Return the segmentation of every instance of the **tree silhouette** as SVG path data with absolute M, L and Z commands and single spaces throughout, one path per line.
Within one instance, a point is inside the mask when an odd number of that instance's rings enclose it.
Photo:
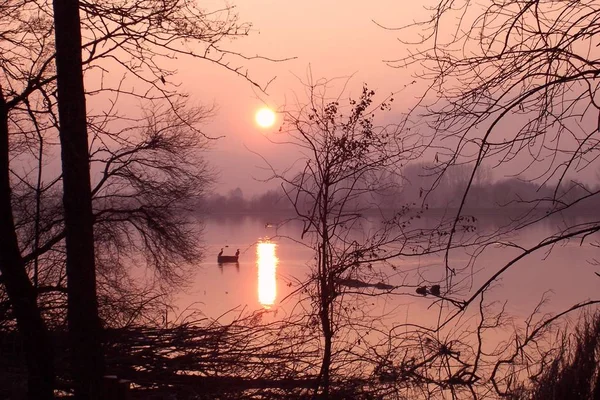
M 99 337 L 85 334 L 84 329 L 100 326 L 93 308 L 94 261 L 90 222 L 96 222 L 101 236 L 95 243 L 113 251 L 113 257 L 125 246 L 145 254 L 149 264 L 159 268 L 163 277 L 175 281 L 174 265 L 182 259 L 189 260 L 199 249 L 182 236 L 195 234 L 177 213 L 180 202 L 170 211 L 168 197 L 181 195 L 182 202 L 200 191 L 211 178 L 202 160 L 191 164 L 190 149 L 200 150 L 208 140 L 197 124 L 211 110 L 183 108 L 180 101 L 186 97 L 170 81 L 173 74 L 165 65 L 174 54 L 207 61 L 229 70 L 261 89 L 266 88 L 250 78 L 242 63 L 253 58 L 229 50 L 223 43 L 228 39 L 248 35 L 250 24 L 240 23 L 232 7 L 211 11 L 199 9 L 192 1 L 137 1 L 114 4 L 99 2 L 58 3 L 55 14 L 48 13 L 46 3 L 26 0 L 3 3 L 1 40 L 10 48 L 0 61 L 6 140 L 2 176 L 9 177 L 3 187 L 5 228 L 12 230 L 9 219 L 17 217 L 14 229 L 20 248 L 3 248 L 1 258 L 20 253 L 22 261 L 9 265 L 22 278 L 26 277 L 32 263 L 33 299 L 39 296 L 46 316 L 59 316 L 65 292 L 77 291 L 77 284 L 64 285 L 64 242 L 84 241 L 87 246 L 67 245 L 69 256 L 80 250 L 80 268 L 67 261 L 72 282 L 87 283 L 87 290 L 77 292 L 88 299 L 72 306 L 88 307 L 88 313 L 70 313 L 70 322 L 83 321 L 74 329 L 80 334 L 78 343 L 92 350 Z M 48 398 L 52 386 L 51 351 L 42 326 L 31 322 L 41 318 L 25 282 L 15 283 L 3 270 L 3 281 L 22 336 L 36 339 L 30 353 L 30 397 Z M 136 142 L 118 127 L 117 101 L 127 95 L 154 103 L 157 121 L 127 116 L 133 131 L 147 131 L 144 140 Z M 82 114 L 82 93 L 64 87 L 76 81 L 82 70 L 87 79 L 86 97 L 101 94 L 111 97 L 106 108 L 97 115 Z M 60 130 L 63 147 L 64 172 L 46 180 L 42 171 L 56 146 L 56 133 Z M 114 189 L 125 182 L 133 183 L 135 188 L 145 193 L 142 203 L 109 201 L 107 195 L 120 196 Z M 88 141 L 83 132 L 89 122 L 91 162 L 106 166 L 99 186 L 90 186 L 88 170 Z M 111 286 L 122 273 L 111 274 L 105 269 L 100 275 L 102 294 L 124 294 Z M 82 34 L 74 35 L 55 32 L 54 19 L 68 16 L 81 15 L 81 21 L 66 19 L 67 28 Z M 30 160 L 33 155 L 37 165 L 29 170 L 13 168 L 22 160 Z M 65 192 L 65 215 L 56 199 L 61 185 Z M 150 161 L 152 174 L 144 183 L 141 165 Z M 108 70 L 112 76 L 122 74 L 124 79 L 115 83 L 102 77 Z M 79 106 L 78 113 L 64 108 L 70 97 Z M 64 65 L 54 55 L 64 54 L 64 50 L 79 57 L 69 57 Z M 89 369 L 75 368 L 82 380 L 92 377 Z M 25 314 L 16 311 L 26 298 L 30 305 Z M 74 238 L 72 228 L 78 224 L 86 232 Z M 138 84 L 125 87 L 125 75 L 135 78 Z M 121 268 L 125 263 L 110 264 L 105 256 L 100 265 Z M 82 363 L 99 366 L 98 355 Z M 183 41 L 195 42 L 199 51 L 192 51 Z M 161 126 L 168 114 L 173 130 Z M 169 106 L 170 111 L 158 111 L 160 101 Z M 109 221 L 119 230 L 107 235 Z M 72 127 L 68 124 L 77 114 L 79 126 Z M 70 65 L 78 75 L 65 75 Z M 135 308 L 121 307 L 123 311 L 136 314 Z M 47 385 L 37 385 L 41 373 Z M 87 206 L 93 195 L 95 211 Z M 175 178 L 172 185 L 165 184 L 167 177 Z M 85 357 L 84 352 L 74 352 L 73 357 Z M 57 84 L 57 74 L 67 78 Z M 58 326 L 62 319 L 48 319 Z M 170 152 L 181 157 L 164 157 Z M 70 40 L 82 39 L 78 46 Z M 84 390 L 91 382 L 79 385 Z M 73 218 L 81 211 L 81 218 Z
M 96 291 L 96 276 L 93 227 L 92 196 L 91 190 L 85 96 L 83 80 L 83 68 L 81 56 L 81 31 L 78 0 L 63 1 L 59 0 L 53 2 L 56 43 L 57 99 L 63 180 L 63 199 L 65 226 L 68 321 L 72 368 L 75 386 L 75 397 L 83 399 L 98 399 L 102 397 L 101 391 L 102 377 L 104 373 L 104 363 L 101 345 L 101 322 L 99 318 Z
M 385 333 L 385 328 L 380 328 L 376 316 L 369 315 L 367 299 L 411 288 L 410 284 L 392 284 L 388 279 L 398 277 L 394 264 L 397 257 L 416 257 L 443 249 L 443 236 L 437 233 L 442 227 L 423 227 L 417 222 L 424 210 L 405 206 L 395 210 L 383 210 L 376 201 L 381 195 L 396 187 L 398 179 L 390 179 L 391 170 L 400 177 L 401 165 L 418 158 L 427 145 L 419 137 L 399 131 L 398 125 L 377 126 L 375 122 L 376 113 L 389 109 L 391 98 L 378 103 L 374 101 L 375 92 L 364 86 L 360 96 L 345 103 L 341 99 L 343 95 L 328 97 L 327 90 L 331 82 L 323 80 L 306 84 L 308 101 L 287 112 L 281 140 L 295 145 L 304 156 L 282 173 L 272 168 L 273 178 L 279 180 L 282 188 L 303 227 L 300 239 L 316 254 L 309 278 L 299 284 L 300 303 L 307 302 L 312 306 L 306 317 L 308 326 L 321 337 L 322 343 L 320 371 L 314 389 L 315 395 L 327 397 L 360 392 L 354 385 L 365 380 L 365 370 L 375 369 L 377 376 L 387 382 L 389 373 L 372 354 L 377 345 L 368 339 L 369 332 Z M 381 393 L 381 386 L 371 384 L 372 393 Z
M 507 262 L 486 266 L 483 284 L 473 287 L 457 305 L 457 309 L 442 320 L 441 328 L 483 302 L 484 295 L 507 271 L 541 251 L 550 252 L 557 243 L 577 242 L 581 246 L 594 245 L 600 226 L 597 213 L 580 213 L 598 198 L 598 189 L 582 184 L 580 177 L 596 169 L 599 131 L 598 76 L 600 69 L 597 50 L 599 9 L 594 1 L 560 2 L 541 0 L 513 0 L 477 3 L 459 0 L 438 1 L 428 19 L 400 28 L 403 43 L 411 48 L 411 55 L 389 62 L 395 68 L 419 66 L 418 81 L 426 83 L 427 89 L 413 115 L 413 128 L 430 138 L 435 150 L 435 161 L 430 173 L 438 183 L 457 165 L 470 165 L 470 173 L 458 197 L 458 208 L 452 215 L 452 224 L 444 264 L 447 285 L 452 288 L 472 272 L 453 258 L 450 251 L 472 196 L 477 192 L 477 174 L 480 169 L 492 166 L 494 170 L 514 178 L 494 186 L 498 214 L 503 207 L 519 208 L 518 213 L 506 219 L 494 233 L 473 239 L 481 245 L 468 264 L 475 268 L 479 265 L 478 256 L 490 250 L 495 243 L 515 250 L 516 255 Z M 495 391 L 502 395 L 515 394 L 529 377 L 522 370 L 542 368 L 544 354 L 532 356 L 532 345 L 548 324 L 536 326 L 531 319 L 525 322 L 524 335 L 515 334 L 516 343 L 505 360 L 499 356 L 489 378 Z M 578 212 L 581 218 L 561 220 L 546 237 L 540 238 L 534 244 L 516 243 L 505 239 L 506 235 L 561 218 L 571 212 Z M 593 300 L 579 303 L 565 311 L 571 312 L 598 303 Z M 418 31 L 413 41 L 409 35 Z

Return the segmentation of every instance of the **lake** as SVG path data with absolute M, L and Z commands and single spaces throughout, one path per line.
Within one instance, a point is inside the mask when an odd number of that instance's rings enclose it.
M 198 310 L 208 317 L 228 320 L 236 313 L 267 309 L 273 311 L 273 315 L 290 313 L 298 299 L 288 296 L 308 274 L 314 253 L 300 242 L 301 225 L 292 222 L 276 230 L 273 226 L 284 217 L 270 216 L 235 216 L 210 217 L 204 221 L 204 234 L 205 258 L 196 264 L 192 283 L 176 297 L 175 303 L 179 310 Z M 517 263 L 509 269 L 486 297 L 486 301 L 507 301 L 506 308 L 512 316 L 523 317 L 529 315 L 545 294 L 549 299 L 541 311 L 553 313 L 598 295 L 600 280 L 595 274 L 600 268 L 590 262 L 598 253 L 599 248 L 573 241 L 554 246 L 551 252 L 538 252 Z M 416 295 L 413 287 L 397 289 L 393 294 L 371 299 L 366 304 L 369 313 L 388 315 L 396 322 L 417 318 L 420 322 L 437 319 L 436 307 L 431 307 L 433 298 Z M 461 290 L 455 296 L 464 299 L 486 280 L 510 258 L 518 254 L 519 250 L 498 246 L 489 246 L 478 257 L 472 269 L 474 274 L 460 283 Z M 444 272 L 441 256 L 424 256 L 394 260 L 394 264 L 400 272 L 391 274 L 389 283 L 396 285 L 403 279 L 415 284 L 421 279 L 440 279 Z M 513 235 L 510 240 L 521 245 L 530 244 L 560 228 L 562 221 L 553 219 L 537 226 L 528 228 Z M 239 264 L 217 265 L 217 254 L 222 247 L 225 255 L 232 255 L 240 248 Z M 477 223 L 479 233 L 496 227 L 498 218 L 480 218 Z M 469 251 L 452 253 L 452 263 L 466 266 L 470 258 Z M 273 246 L 263 246 L 259 252 L 258 244 L 266 238 L 272 238 Z

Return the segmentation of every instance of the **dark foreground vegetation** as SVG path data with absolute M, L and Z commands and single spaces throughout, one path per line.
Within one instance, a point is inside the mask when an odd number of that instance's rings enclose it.
M 157 328 L 132 327 L 124 329 L 108 330 L 104 332 L 104 346 L 107 368 L 113 375 L 128 381 L 130 399 L 154 399 L 175 398 L 183 400 L 202 399 L 292 399 L 312 398 L 311 391 L 317 382 L 318 351 L 308 337 L 290 337 L 291 330 L 288 324 L 263 324 L 259 314 L 224 325 L 204 320 L 181 323 L 171 327 Z M 509 399 L 553 400 L 570 399 L 597 400 L 600 392 L 600 315 L 585 314 L 572 329 L 558 331 L 555 346 L 548 351 L 542 366 L 531 378 L 531 383 L 506 394 Z M 409 381 L 418 385 L 421 378 L 416 368 L 395 374 L 374 369 L 370 375 L 361 378 L 356 376 L 336 377 L 331 383 L 330 398 L 365 399 L 396 398 L 402 387 Z M 24 360 L 23 343 L 16 331 L 0 331 L 0 385 L 0 399 L 20 399 L 25 389 L 27 372 Z M 57 358 L 57 366 L 66 366 L 68 350 L 66 332 L 52 332 L 55 349 L 62 357 Z M 59 367 L 57 371 L 57 390 L 68 392 L 72 384 L 68 369 Z
M 549 399 L 560 399 L 575 398 L 585 400 L 596 400 L 600 398 L 600 314 L 588 315 L 581 319 L 571 334 L 564 333 L 561 338 L 562 343 L 555 349 L 555 356 L 547 361 L 545 366 L 539 375 L 535 377 L 534 384 L 530 392 L 524 391 L 525 396 L 519 397 L 536 400 Z

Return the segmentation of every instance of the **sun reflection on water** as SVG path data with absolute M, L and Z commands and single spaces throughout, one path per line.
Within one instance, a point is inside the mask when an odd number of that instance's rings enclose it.
M 277 290 L 276 283 L 276 269 L 278 260 L 275 254 L 276 244 L 269 242 L 259 242 L 257 246 L 258 281 L 258 297 L 260 304 L 267 308 L 268 308 L 274 304 L 276 297 Z

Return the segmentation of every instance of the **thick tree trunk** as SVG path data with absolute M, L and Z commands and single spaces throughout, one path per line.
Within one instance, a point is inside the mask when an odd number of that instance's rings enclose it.
M 332 351 L 332 340 L 333 336 L 332 323 L 330 318 L 330 314 L 333 298 L 333 278 L 331 274 L 331 267 L 329 263 L 329 226 L 327 218 L 329 214 L 328 204 L 329 198 L 329 187 L 326 183 L 323 191 L 322 204 L 321 225 L 320 240 L 321 240 L 319 274 L 320 296 L 320 317 L 324 340 L 324 351 L 320 373 L 319 385 L 322 387 L 321 397 L 326 399 L 329 398 L 330 386 L 330 375 Z
M 52 345 L 46 328 L 37 305 L 35 290 L 30 281 L 19 249 L 12 211 L 9 172 L 8 112 L 4 98 L 0 91 L 0 270 L 3 282 L 16 318 L 18 329 L 24 345 L 28 372 L 28 399 L 53 399 L 54 378 Z
M 321 296 L 320 315 L 324 341 L 324 350 L 320 374 L 320 385 L 322 389 L 322 398 L 329 398 L 330 382 L 330 374 L 332 350 L 332 330 L 330 317 L 331 299 L 331 291 L 329 271 L 327 263 L 327 250 L 325 240 L 321 249 L 322 264 L 321 268 L 320 287 Z M 328 239 L 325 234 L 323 239 Z
M 95 269 L 93 223 L 86 116 L 86 108 L 83 81 L 81 49 L 81 32 L 78 0 L 53 0 L 55 26 L 58 103 L 63 180 L 63 201 L 65 217 L 66 243 L 66 265 L 68 285 L 68 321 L 73 374 L 75 381 L 76 398 L 90 399 L 99 398 L 104 365 L 101 343 L 101 325 L 98 315 Z

